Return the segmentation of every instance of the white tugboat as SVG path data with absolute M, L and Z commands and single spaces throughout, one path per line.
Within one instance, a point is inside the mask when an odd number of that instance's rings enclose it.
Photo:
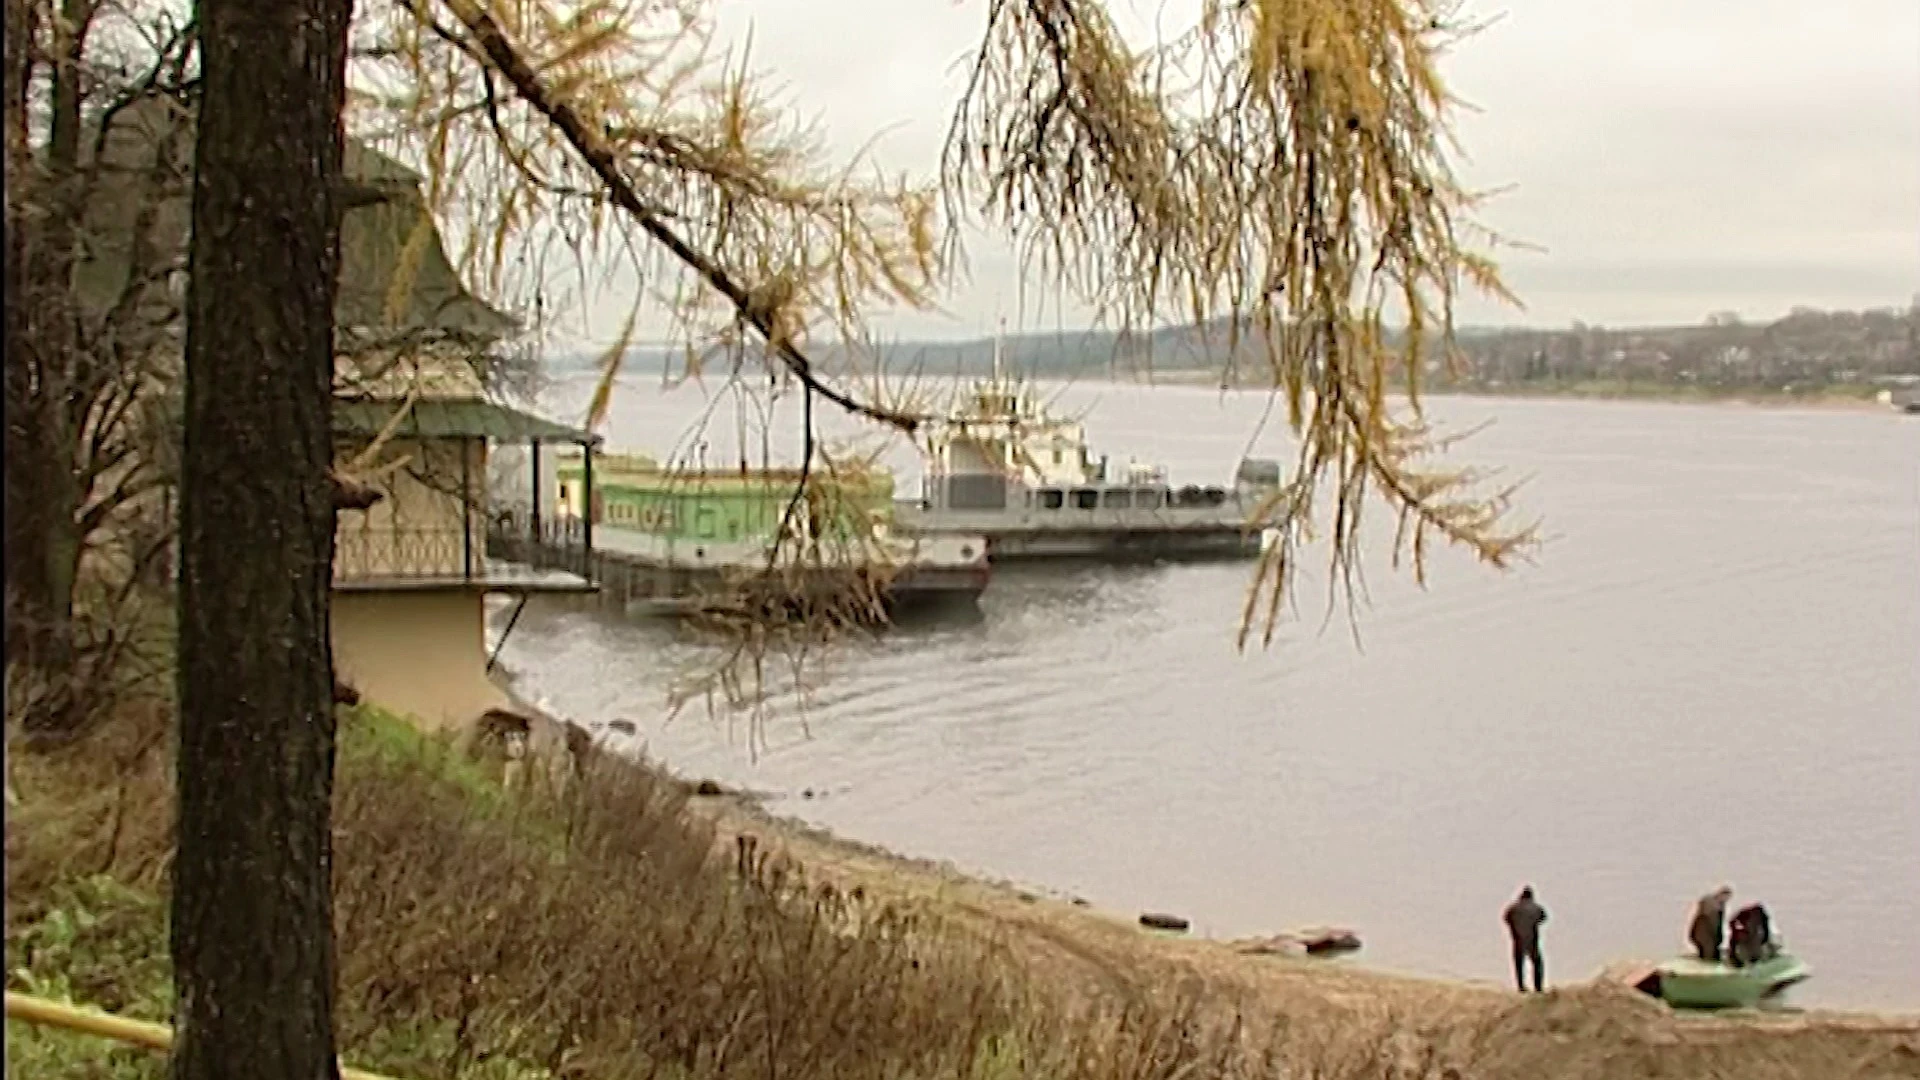
M 1120 470 L 1090 453 L 1081 424 L 1050 415 L 1034 394 L 1003 377 L 1000 341 L 996 337 L 991 380 L 977 384 L 955 411 L 925 429 L 923 499 L 897 505 L 895 520 L 902 531 L 923 535 L 956 534 L 986 537 L 989 558 L 995 562 L 1055 557 L 1107 560 L 1257 557 L 1264 546 L 1258 513 L 1282 482 L 1277 462 L 1255 459 L 1241 460 L 1232 487 L 1170 486 L 1164 467 L 1130 462 Z

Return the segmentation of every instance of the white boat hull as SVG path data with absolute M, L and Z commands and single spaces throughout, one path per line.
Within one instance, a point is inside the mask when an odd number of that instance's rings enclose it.
M 1255 559 L 1263 553 L 1267 539 L 1262 525 L 1282 484 L 1280 465 L 1268 460 L 1242 459 L 1229 486 L 1170 485 L 1164 468 L 1131 461 L 1116 471 L 1105 456 L 1092 456 L 1079 423 L 1052 417 L 1032 393 L 1002 382 L 997 363 L 995 379 L 975 387 L 970 398 L 926 434 L 927 465 L 921 500 L 895 503 L 894 523 L 902 534 L 924 538 L 964 534 L 986 537 L 989 558 L 996 563 L 1049 559 L 1074 559 L 1112 562 L 1173 559 Z
M 900 523 L 904 533 L 925 538 L 948 536 L 986 537 L 988 559 L 997 564 L 1032 560 L 1065 559 L 1116 561 L 1199 559 L 1254 559 L 1261 555 L 1266 543 L 1263 533 L 1235 521 L 1214 519 L 1185 522 L 1046 524 L 1028 521 L 994 523 L 974 514 L 949 526 L 936 515 L 917 515 Z
M 988 537 L 989 558 L 996 563 L 1046 559 L 1095 559 L 1108 560 L 1206 558 L 1236 559 L 1253 558 L 1260 554 L 1260 541 L 1257 535 L 1250 538 L 1240 530 L 1193 530 L 1189 531 L 1065 534 L 1051 533 L 1010 534 Z
M 1039 528 L 971 531 L 987 536 L 987 557 L 997 565 L 1044 559 L 1095 559 L 1099 561 L 1139 561 L 1143 559 L 1255 559 L 1261 555 L 1261 535 L 1234 527 L 1139 529 L 1135 530 Z M 937 532 L 921 532 L 926 536 L 937 536 Z

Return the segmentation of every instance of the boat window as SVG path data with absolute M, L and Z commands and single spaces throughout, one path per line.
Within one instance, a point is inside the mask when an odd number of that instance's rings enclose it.
M 1053 510 L 1061 509 L 1064 504 L 1064 493 L 1057 489 L 1042 489 L 1035 493 L 1038 503 L 1042 508 Z
M 1094 509 L 1098 505 L 1099 493 L 1097 489 L 1075 489 L 1072 493 L 1073 505 L 1079 509 Z
M 1130 508 L 1132 504 L 1132 492 L 1128 489 L 1109 489 L 1103 492 L 1101 501 L 1103 506 L 1116 509 Z
M 1164 501 L 1164 491 L 1156 488 L 1140 488 L 1133 491 L 1133 505 L 1137 508 L 1154 509 L 1160 507 Z

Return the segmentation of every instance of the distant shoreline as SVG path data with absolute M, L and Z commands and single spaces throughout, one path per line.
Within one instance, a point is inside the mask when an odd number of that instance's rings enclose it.
M 1453 398 L 1661 403 L 1878 412 L 1895 410 L 1875 397 L 1884 387 L 1852 383 L 1803 393 L 1774 391 L 1753 387 L 1720 389 L 1627 380 L 1589 380 L 1562 384 L 1523 383 L 1504 386 L 1433 386 L 1421 388 L 1422 398 Z M 1245 381 L 1223 383 L 1217 372 L 1188 369 L 1157 371 L 1107 370 L 1074 374 L 1049 373 L 1023 376 L 1029 381 L 1044 383 L 1085 384 L 1093 383 L 1148 387 L 1201 388 L 1253 392 L 1268 390 L 1269 386 Z M 584 378 L 591 372 L 566 370 L 550 373 L 558 379 Z M 659 372 L 645 370 L 629 373 L 636 377 L 658 378 Z M 938 377 L 964 381 L 985 376 L 963 374 Z M 1394 385 L 1388 391 L 1404 400 L 1405 385 Z
M 1558 385 L 1520 384 L 1504 387 L 1422 387 L 1421 397 L 1539 400 L 1571 400 L 1829 409 L 1852 411 L 1891 411 L 1890 406 L 1875 399 L 1879 387 L 1850 386 L 1803 393 L 1768 391 L 1756 388 L 1708 389 L 1667 384 L 1611 380 L 1596 380 Z M 1239 381 L 1224 384 L 1215 373 L 1199 371 L 1171 371 L 1161 373 L 1115 374 L 1102 377 L 1100 381 L 1124 385 L 1192 387 L 1255 392 L 1270 389 L 1264 385 Z M 1404 395 L 1406 387 L 1395 385 L 1389 392 Z

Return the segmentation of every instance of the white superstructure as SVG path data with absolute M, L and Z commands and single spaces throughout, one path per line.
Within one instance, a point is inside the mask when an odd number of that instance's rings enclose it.
M 1243 460 L 1232 487 L 1171 486 L 1163 467 L 1132 461 L 1118 468 L 1090 453 L 1081 423 L 1051 416 L 1032 391 L 1003 377 L 999 340 L 995 341 L 993 378 L 975 385 L 959 406 L 924 431 L 925 480 L 922 500 L 899 505 L 896 522 L 907 532 L 984 534 L 992 559 L 1001 560 L 1048 556 L 1107 558 L 1172 557 L 1253 557 L 1261 551 L 1259 512 L 1280 484 L 1279 468 L 1271 461 Z

